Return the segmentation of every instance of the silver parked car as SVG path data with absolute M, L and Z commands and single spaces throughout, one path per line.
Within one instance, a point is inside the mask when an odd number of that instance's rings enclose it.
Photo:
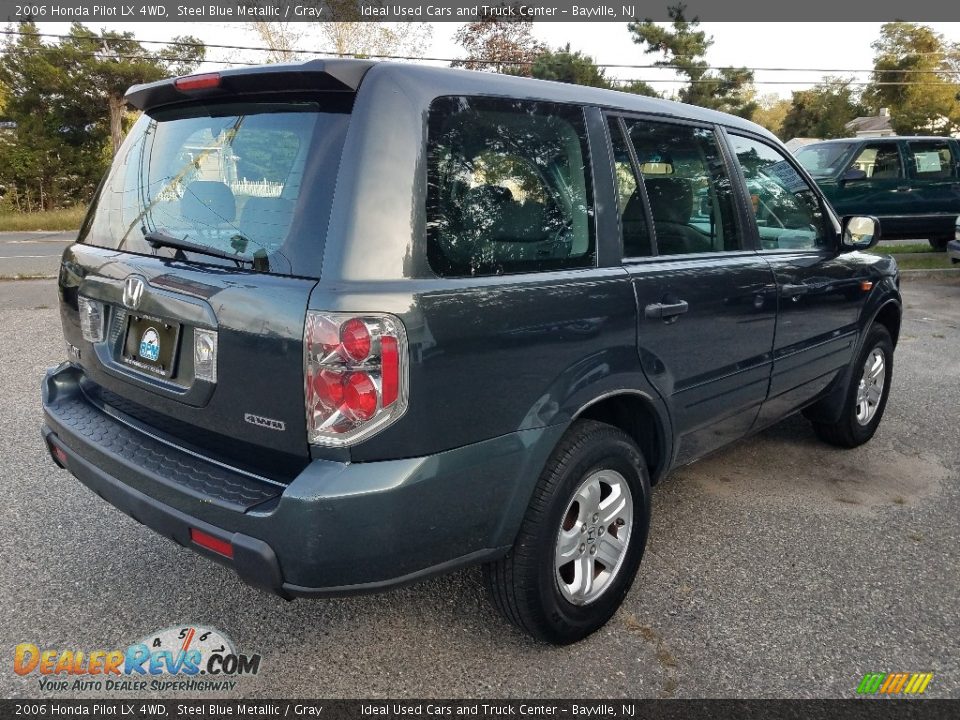
M 957 216 L 955 223 L 955 230 L 954 239 L 947 244 L 947 254 L 954 265 L 960 263 L 960 216 Z

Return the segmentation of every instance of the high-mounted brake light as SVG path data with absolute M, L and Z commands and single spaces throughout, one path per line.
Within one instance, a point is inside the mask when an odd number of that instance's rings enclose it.
M 370 314 L 358 315 L 309 311 L 306 318 L 304 340 L 305 395 L 308 441 L 313 444 L 336 446 L 349 445 L 382 429 L 396 420 L 405 412 L 407 404 L 407 342 L 404 328 L 399 318 L 384 314 Z
M 220 86 L 221 78 L 220 73 L 209 73 L 186 76 L 175 79 L 174 86 L 177 90 L 184 91 L 192 91 L 205 89 L 216 88 Z

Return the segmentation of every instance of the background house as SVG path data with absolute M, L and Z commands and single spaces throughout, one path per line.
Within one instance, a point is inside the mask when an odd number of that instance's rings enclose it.
M 845 124 L 845 128 L 850 131 L 857 137 L 886 137 L 895 136 L 896 134 L 891 124 L 889 109 L 884 107 L 879 110 L 879 114 L 875 116 L 868 116 L 858 117 L 851 121 Z

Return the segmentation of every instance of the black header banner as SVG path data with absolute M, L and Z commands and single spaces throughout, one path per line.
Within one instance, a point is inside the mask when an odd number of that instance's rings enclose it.
M 122 2 L 89 0 L 0 0 L 0 19 L 9 23 L 31 19 L 37 22 L 231 22 L 260 21 L 304 22 L 349 21 L 471 22 L 480 18 L 492 18 L 536 21 L 625 22 L 648 19 L 668 20 L 668 5 L 676 4 L 673 0 L 643 1 L 625 0 L 487 0 L 483 2 L 463 0 L 127 0 Z M 686 0 L 686 17 L 698 16 L 701 21 L 773 21 L 796 22 L 890 21 L 899 19 L 920 22 L 960 20 L 960 3 L 941 0 L 913 0 L 908 5 L 900 0 L 873 0 L 869 3 L 827 0 Z M 815 55 L 817 44 L 816 33 L 811 33 L 810 50 Z
M 824 720 L 937 720 L 958 717 L 960 700 L 559 700 L 227 700 L 205 699 L 161 700 L 0 700 L 0 718 L 80 718 L 138 720 L 216 720 L 239 718 L 279 718 L 327 720 L 368 720 L 380 718 L 404 718 L 430 720 L 464 718 L 483 720 L 510 718 L 526 719 L 553 718 L 584 720 Z

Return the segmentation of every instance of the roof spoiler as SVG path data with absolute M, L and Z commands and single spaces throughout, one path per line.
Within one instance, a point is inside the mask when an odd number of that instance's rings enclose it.
M 215 73 L 204 73 L 201 77 L 217 81 L 194 83 L 178 81 L 183 79 L 171 78 L 151 83 L 134 85 L 126 92 L 125 101 L 137 109 L 144 110 L 197 98 L 213 98 L 247 93 L 309 91 L 338 92 L 356 92 L 365 74 L 376 62 L 365 60 L 328 60 L 318 59 L 302 63 L 269 65 L 226 70 Z

